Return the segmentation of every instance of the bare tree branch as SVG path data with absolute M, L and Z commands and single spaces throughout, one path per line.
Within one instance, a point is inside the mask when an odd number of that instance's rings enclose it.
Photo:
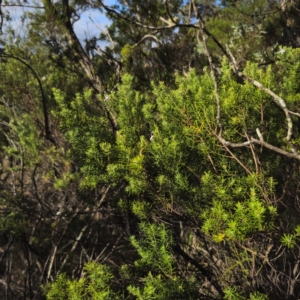
M 198 26 L 190 23 L 188 24 L 182 24 L 176 23 L 170 24 L 170 22 L 167 23 L 170 25 L 166 26 L 153 26 L 147 25 L 137 21 L 131 19 L 124 16 L 118 12 L 114 9 L 104 4 L 102 0 L 100 0 L 101 6 L 107 11 L 114 14 L 115 15 L 121 19 L 122 19 L 129 22 L 129 23 L 134 24 L 141 27 L 153 30 L 158 30 L 158 31 L 180 27 L 198 28 Z
M 42 104 L 44 117 L 45 133 L 45 137 L 55 145 L 55 142 L 52 137 L 50 129 L 48 116 L 47 105 L 47 101 L 41 81 L 39 77 L 33 68 L 26 62 L 22 59 L 13 55 L 3 53 L 5 54 L 0 54 L 0 58 L 1 56 L 3 57 L 12 58 L 17 60 L 26 66 L 32 72 L 34 76 L 37 80 L 39 85 L 39 88 L 41 92 L 42 100 Z
M 202 37 L 203 41 L 206 51 L 211 71 L 211 75 L 214 83 L 214 87 L 217 106 L 217 114 L 216 119 L 219 130 L 218 138 L 221 143 L 225 146 L 234 147 L 232 148 L 244 147 L 255 143 L 265 147 L 271 150 L 286 156 L 292 158 L 300 159 L 300 154 L 291 142 L 293 125 L 292 120 L 290 114 L 293 114 L 287 108 L 285 101 L 279 96 L 269 89 L 264 86 L 259 82 L 246 75 L 240 71 L 238 67 L 234 57 L 230 51 L 228 46 L 226 51 L 225 49 L 209 31 L 205 28 L 203 20 L 198 12 L 197 7 L 194 1 L 192 1 L 194 13 L 198 19 L 199 27 L 202 33 Z M 205 34 L 211 37 L 218 46 L 222 52 L 227 58 L 233 70 L 238 76 L 252 84 L 259 89 L 263 91 L 272 97 L 273 101 L 284 111 L 286 117 L 288 130 L 287 131 L 286 141 L 287 141 L 292 151 L 292 153 L 281 149 L 268 143 L 264 141 L 259 129 L 256 129 L 257 135 L 258 133 L 259 140 L 252 138 L 242 143 L 232 143 L 224 140 L 222 136 L 221 111 L 220 96 L 219 98 L 218 87 L 217 82 L 212 61 L 207 45 Z M 294 115 L 298 115 L 297 113 L 293 113 Z
M 248 146 L 251 144 L 257 144 L 265 147 L 271 150 L 287 157 L 292 158 L 299 160 L 300 160 L 300 154 L 296 153 L 293 153 L 283 150 L 264 141 L 260 132 L 259 129 L 256 129 L 256 131 L 260 139 L 258 140 L 252 137 L 247 141 L 243 143 L 235 143 L 229 142 L 222 138 L 223 137 L 218 136 L 219 141 L 224 145 L 233 148 L 239 148 L 243 147 Z
M 2 4 L 1 6 L 1 0 L 0 2 L 0 6 L 5 7 L 15 7 L 28 8 L 41 9 L 45 9 L 45 7 L 43 6 L 27 5 L 19 4 Z
M 153 34 L 155 34 L 159 31 L 156 31 L 151 34 L 146 34 L 140 41 L 136 43 L 133 47 L 137 47 L 139 45 L 147 39 L 151 39 L 155 40 L 156 43 L 161 45 L 162 44 L 161 41 Z
M 166 9 L 167 14 L 170 20 L 171 20 L 173 24 L 177 24 L 176 23 L 171 13 L 170 13 L 168 0 L 164 0 L 164 4 Z

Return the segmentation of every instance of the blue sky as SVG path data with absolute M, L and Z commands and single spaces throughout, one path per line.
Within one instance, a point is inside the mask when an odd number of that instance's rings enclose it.
M 91 10 L 85 12 L 81 15 L 81 19 L 79 21 L 75 23 L 74 27 L 75 31 L 80 39 L 82 40 L 86 38 L 86 37 L 91 38 L 98 35 L 101 30 L 105 30 L 105 26 L 109 25 L 109 20 L 106 18 L 104 13 L 99 13 L 99 11 Z M 103 2 L 107 5 L 112 5 L 117 1 L 113 0 L 107 0 Z
M 104 32 L 106 27 L 109 23 L 109 22 L 105 15 L 96 10 L 89 10 L 81 14 L 80 20 L 74 24 L 74 28 L 77 35 L 82 42 L 87 38 L 91 38 L 94 36 L 98 36 L 102 29 Z M 14 30 L 16 34 L 21 36 L 25 34 L 26 27 L 22 26 L 21 17 L 26 11 L 32 11 L 34 10 L 29 8 L 13 7 L 6 7 L 2 10 L 8 10 L 12 19 L 10 23 Z M 117 1 L 113 0 L 107 0 L 103 2 L 107 5 L 112 5 Z M 33 4 L 33 1 L 28 1 L 28 5 Z M 40 1 L 34 1 L 37 3 Z M 3 31 L 5 32 L 5 26 Z M 5 33 L 4 37 L 5 40 Z
M 104 14 L 102 14 L 97 11 L 90 10 L 83 13 L 80 20 L 74 24 L 74 29 L 76 33 L 80 40 L 84 40 L 87 36 L 87 38 L 92 38 L 93 36 L 97 36 L 101 30 L 105 31 L 105 28 L 109 23 L 108 19 L 106 18 Z

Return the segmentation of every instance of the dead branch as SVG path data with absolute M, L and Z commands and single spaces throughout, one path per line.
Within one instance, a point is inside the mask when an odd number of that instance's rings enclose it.
M 154 34 L 158 33 L 158 31 L 156 31 L 151 34 L 146 34 L 140 41 L 136 43 L 133 47 L 136 47 L 146 40 L 149 39 L 153 39 L 156 43 L 161 45 L 162 44 L 161 42 Z

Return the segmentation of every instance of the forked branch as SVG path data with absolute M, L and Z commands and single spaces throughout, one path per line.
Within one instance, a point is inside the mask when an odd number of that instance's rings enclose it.
M 235 148 L 248 146 L 252 144 L 258 144 L 282 155 L 300 160 L 300 154 L 294 146 L 291 141 L 293 133 L 293 123 L 290 115 L 299 115 L 293 112 L 288 109 L 283 98 L 282 98 L 256 80 L 246 75 L 241 71 L 239 69 L 235 59 L 229 48 L 229 47 L 224 48 L 210 32 L 205 27 L 204 22 L 201 17 L 193 0 L 193 8 L 195 16 L 198 20 L 199 28 L 202 34 L 202 38 L 205 48 L 210 67 L 212 79 L 213 79 L 217 109 L 216 121 L 219 129 L 217 136 L 220 142 L 226 147 L 230 147 Z M 225 140 L 222 136 L 221 109 L 220 97 L 218 91 L 218 86 L 215 73 L 215 69 L 213 65 L 211 56 L 207 46 L 206 36 L 212 37 L 213 40 L 228 60 L 232 69 L 236 75 L 252 84 L 254 86 L 272 97 L 274 103 L 275 103 L 284 111 L 287 124 L 287 131 L 286 140 L 290 146 L 291 152 L 282 149 L 265 142 L 259 129 L 257 127 L 256 132 L 259 139 L 256 139 L 252 137 L 246 141 L 241 143 L 233 143 Z

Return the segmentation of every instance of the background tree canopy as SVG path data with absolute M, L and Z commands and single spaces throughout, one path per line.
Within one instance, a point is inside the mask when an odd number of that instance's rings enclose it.
M 42 0 L 35 2 L 5 0 L 0 3 L 0 28 L 6 28 L 0 39 L 4 46 L 0 58 L 0 299 L 148 299 L 249 299 L 253 300 L 300 299 L 300 293 L 300 171 L 300 1 L 154 1 L 120 0 L 109 6 L 103 1 Z M 81 43 L 73 27 L 89 8 L 104 13 L 111 22 L 107 28 Z M 11 20 L 5 9 L 11 6 L 32 6 L 32 10 L 22 16 L 25 33 L 19 36 L 10 25 Z

